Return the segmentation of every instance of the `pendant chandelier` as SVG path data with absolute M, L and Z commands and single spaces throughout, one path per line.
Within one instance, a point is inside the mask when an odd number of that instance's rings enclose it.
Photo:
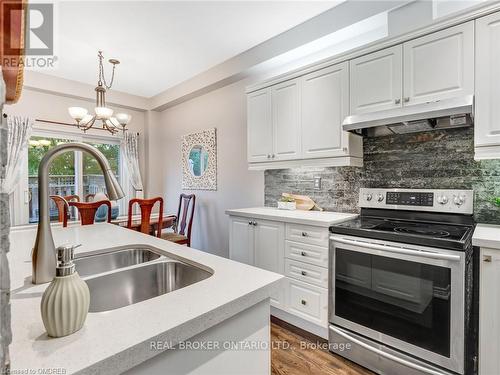
M 105 98 L 106 90 L 111 88 L 113 84 L 116 65 L 120 64 L 119 60 L 113 59 L 109 59 L 109 61 L 112 65 L 112 72 L 111 79 L 108 86 L 105 77 L 103 63 L 103 55 L 101 50 L 98 53 L 99 64 L 98 71 L 98 81 L 96 89 L 96 105 L 94 109 L 94 114 L 89 114 L 87 109 L 80 107 L 69 107 L 68 110 L 71 117 L 75 120 L 77 127 L 85 132 L 93 127 L 96 122 L 100 120 L 102 128 L 108 131 L 112 134 L 116 134 L 120 129 L 125 133 L 127 124 L 131 121 L 131 115 L 124 113 L 116 113 L 113 117 L 113 110 L 107 107 Z

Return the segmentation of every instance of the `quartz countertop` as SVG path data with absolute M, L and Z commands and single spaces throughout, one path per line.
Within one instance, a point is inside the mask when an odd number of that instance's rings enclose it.
M 472 241 L 474 246 L 491 248 L 500 250 L 500 225 L 484 224 L 477 224 L 474 232 Z
M 232 209 L 226 210 L 226 214 L 236 216 L 279 221 L 315 226 L 326 227 L 345 221 L 356 218 L 357 214 L 342 213 L 325 211 L 313 211 L 291 210 L 285 210 L 269 207 L 253 207 L 255 208 Z
M 110 311 L 88 314 L 84 327 L 74 334 L 60 338 L 51 338 L 47 336 L 41 319 L 40 308 L 41 297 L 48 284 L 36 285 L 31 284 L 32 263 L 30 255 L 36 235 L 36 228 L 13 229 L 10 236 L 11 248 L 9 255 L 11 279 L 11 301 L 13 341 L 9 348 L 12 366 L 11 373 L 29 373 L 29 369 L 40 371 L 50 369 L 57 371 L 51 373 L 112 374 L 120 373 L 162 352 L 150 349 L 151 341 L 167 342 L 173 345 L 188 339 L 270 297 L 280 286 L 283 276 L 154 237 L 106 223 L 87 226 L 59 227 L 52 228 L 56 246 L 64 243 L 83 244 L 76 251 L 77 255 L 98 253 L 103 249 L 145 245 L 153 247 L 165 256 L 213 270 L 214 274 L 203 281 L 145 301 Z

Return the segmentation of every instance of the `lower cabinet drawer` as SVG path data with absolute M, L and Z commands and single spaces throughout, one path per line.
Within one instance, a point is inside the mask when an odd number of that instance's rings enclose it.
M 327 289 L 316 286 L 296 280 L 287 277 L 288 281 L 287 302 L 287 309 L 289 312 L 314 323 L 322 326 L 327 327 L 328 323 L 328 293 Z
M 290 223 L 286 223 L 286 239 L 288 240 L 295 241 L 318 246 L 329 247 L 329 229 L 325 227 L 320 227 Z
M 316 285 L 321 287 L 328 288 L 328 269 L 309 264 L 288 259 L 285 259 L 285 275 L 289 277 L 293 278 Z
M 328 268 L 328 257 L 329 251 L 328 247 L 323 247 L 297 242 L 286 240 L 285 247 L 285 257 L 291 259 L 312 264 L 319 266 Z

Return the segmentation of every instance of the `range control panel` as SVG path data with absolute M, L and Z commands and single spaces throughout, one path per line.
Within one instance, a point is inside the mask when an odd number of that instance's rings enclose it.
M 390 189 L 362 188 L 360 190 L 359 203 L 360 207 L 367 208 L 377 208 L 407 210 L 422 211 L 444 212 L 470 214 L 473 214 L 473 190 L 467 190 L 419 189 Z
M 400 205 L 423 206 L 432 207 L 434 204 L 434 193 L 430 192 L 386 192 L 386 200 L 387 204 L 394 205 Z

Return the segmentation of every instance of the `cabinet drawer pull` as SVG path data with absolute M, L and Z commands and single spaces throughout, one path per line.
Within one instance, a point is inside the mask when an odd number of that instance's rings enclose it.
M 302 236 L 305 237 L 309 236 L 308 235 L 308 233 L 306 232 L 302 232 Z
M 251 221 L 248 222 L 249 225 L 253 225 L 253 222 Z
M 301 302 L 301 304 L 305 306 L 307 304 L 306 300 L 302 299 Z
M 483 256 L 483 261 L 486 262 L 490 262 L 492 261 L 492 257 L 490 255 L 487 255 Z
M 301 271 L 301 275 L 303 276 L 307 276 L 307 272 L 305 271 Z
M 301 256 L 305 256 L 303 257 L 307 256 L 307 253 L 305 251 L 301 251 Z
M 401 99 L 397 98 L 399 99 L 395 99 L 395 104 L 400 104 L 401 103 Z
M 404 97 L 404 102 L 406 103 L 410 101 L 410 97 Z

